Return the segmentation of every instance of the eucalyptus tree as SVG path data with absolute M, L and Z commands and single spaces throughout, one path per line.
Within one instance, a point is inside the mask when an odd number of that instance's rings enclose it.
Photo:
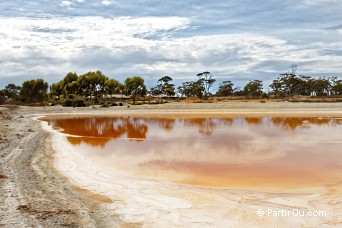
M 255 97 L 260 97 L 263 93 L 262 88 L 263 90 L 263 84 L 261 80 L 255 80 L 251 81 L 245 85 L 243 92 L 245 95 Z
M 104 84 L 104 88 L 105 94 L 107 94 L 111 96 L 114 94 L 119 93 L 120 95 L 123 91 L 123 89 L 124 85 L 118 81 L 114 79 L 107 79 Z
M 213 79 L 213 75 L 209 72 L 208 71 L 204 72 L 197 74 L 198 79 L 202 81 L 203 81 L 204 92 L 204 96 L 207 97 L 211 95 L 210 90 L 210 89 L 212 86 L 216 81 L 216 79 Z
M 125 80 L 124 85 L 125 83 L 126 95 L 132 96 L 131 97 L 133 101 L 133 104 L 135 104 L 137 99 L 146 95 L 147 94 L 147 90 L 145 85 L 144 83 L 144 79 L 138 76 L 133 76 L 135 77 L 130 77 Z
M 309 96 L 312 94 L 314 87 L 314 83 L 315 79 L 310 76 L 306 76 L 300 75 L 301 82 L 300 91 L 299 93 L 302 95 Z
M 219 84 L 219 88 L 216 94 L 218 96 L 229 96 L 233 95 L 234 90 L 233 87 L 233 83 L 229 80 L 227 81 L 223 81 L 223 82 Z
M 22 101 L 31 103 L 32 102 L 41 102 L 45 100 L 46 98 L 48 86 L 48 83 L 46 82 L 42 79 L 38 79 L 34 80 L 29 80 L 24 82 L 21 88 L 20 93 L 20 94 Z
M 69 72 L 62 80 L 56 83 L 51 84 L 50 89 L 50 93 L 51 95 L 56 97 L 59 98 L 63 95 L 65 97 L 71 94 L 76 94 L 79 92 L 78 79 L 78 75 L 75 73 Z
M 280 79 L 275 79 L 277 80 L 273 80 L 269 87 L 271 88 L 273 95 L 274 93 L 275 98 L 276 98 L 283 95 L 283 88 L 282 83 L 278 80 Z
M 56 82 L 58 83 L 54 83 L 50 85 L 50 95 L 51 95 L 57 99 L 61 98 L 60 97 L 63 93 L 63 89 L 61 85 L 61 82 Z
M 182 85 L 183 86 L 178 87 L 178 93 L 181 94 L 182 97 L 190 97 L 194 96 L 200 98 L 202 98 L 204 95 L 205 90 L 204 89 L 203 81 L 201 78 L 200 80 L 194 81 L 183 82 Z
M 6 102 L 7 98 L 5 94 L 4 90 L 0 90 L 0 105 L 4 104 Z
M 342 80 L 336 80 L 332 86 L 331 88 L 332 92 L 336 95 L 342 95 Z
M 313 81 L 313 91 L 317 94 L 315 95 L 322 96 L 329 95 L 331 86 L 330 80 L 324 77 L 321 77 Z
M 20 92 L 21 88 L 21 87 L 16 85 L 12 83 L 9 84 L 5 87 L 3 91 L 5 96 L 10 99 L 18 99 L 19 97 Z
M 62 91 L 64 95 L 75 94 L 77 93 L 78 88 L 77 84 L 78 76 L 76 73 L 69 72 L 60 83 L 61 88 L 62 86 Z
M 301 89 L 303 84 L 303 80 L 297 77 L 296 75 L 292 74 L 284 73 L 286 74 L 281 74 L 280 83 L 281 81 L 284 92 L 285 96 L 301 95 Z
M 151 88 L 151 94 L 156 96 L 163 95 L 169 97 L 174 96 L 175 94 L 175 89 L 174 84 L 170 83 L 172 80 L 172 78 L 168 76 L 161 77 L 158 81 L 159 84 L 158 84 L 154 87 Z
M 108 78 L 101 71 L 97 71 L 95 72 L 89 72 L 80 76 L 79 77 L 77 81 L 79 89 L 79 92 L 82 96 L 89 97 L 91 101 L 93 97 L 96 104 L 97 103 L 99 98 L 104 94 L 105 83 Z

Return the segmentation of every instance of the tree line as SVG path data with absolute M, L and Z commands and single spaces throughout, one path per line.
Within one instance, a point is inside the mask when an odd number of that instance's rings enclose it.
M 272 81 L 267 92 L 264 89 L 262 80 L 251 80 L 242 88 L 234 86 L 233 82 L 229 80 L 221 82 L 216 93 L 212 93 L 212 88 L 216 80 L 210 72 L 204 72 L 197 74 L 196 80 L 184 82 L 177 89 L 172 82 L 174 80 L 169 76 L 161 77 L 153 87 L 147 89 L 143 78 L 139 76 L 129 77 L 122 83 L 115 79 L 109 78 L 100 71 L 86 73 L 80 76 L 75 73 L 70 72 L 60 81 L 50 85 L 42 79 L 29 80 L 24 82 L 20 87 L 14 84 L 9 84 L 2 90 L 0 90 L 0 104 L 6 101 L 18 101 L 26 103 L 34 103 L 48 101 L 55 103 L 65 104 L 67 106 L 80 106 L 84 105 L 84 101 L 94 104 L 98 104 L 101 99 L 112 97 L 115 94 L 122 94 L 130 97 L 134 104 L 137 100 L 146 96 L 165 98 L 180 97 L 178 98 L 197 97 L 203 100 L 213 96 L 225 97 L 223 96 L 241 96 L 257 98 L 263 97 L 282 98 L 298 95 L 311 96 L 337 96 L 342 94 L 342 81 L 336 77 L 321 77 L 317 78 L 296 74 L 296 66 L 291 66 L 291 71 L 288 73 L 280 74 L 278 78 Z

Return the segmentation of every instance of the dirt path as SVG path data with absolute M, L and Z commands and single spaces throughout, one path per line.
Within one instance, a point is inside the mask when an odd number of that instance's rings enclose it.
M 52 150 L 49 141 L 49 133 L 41 130 L 39 123 L 29 118 L 21 116 L 18 109 L 9 110 L 1 109 L 0 120 L 0 173 L 2 178 L 0 180 L 0 226 L 11 227 L 103 227 L 105 222 L 111 222 L 102 218 L 106 216 L 101 208 L 101 200 L 94 197 L 88 197 L 92 195 L 73 186 L 64 178 L 51 166 Z M 112 214 L 111 220 L 118 220 Z M 116 221 L 119 225 L 121 221 Z

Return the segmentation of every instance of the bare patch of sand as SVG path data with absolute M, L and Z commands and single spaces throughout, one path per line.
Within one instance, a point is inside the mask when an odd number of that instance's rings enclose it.
M 99 201 L 103 203 L 113 203 L 113 201 L 109 198 L 99 194 L 94 193 L 86 189 L 85 189 L 75 186 L 74 189 L 81 194 L 86 196 L 87 197 L 91 198 L 97 201 Z

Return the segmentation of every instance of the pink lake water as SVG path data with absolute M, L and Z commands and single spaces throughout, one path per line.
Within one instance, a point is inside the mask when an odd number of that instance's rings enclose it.
M 225 188 L 256 189 L 260 190 L 271 189 L 280 189 L 293 190 L 309 188 L 324 188 L 333 194 L 338 193 L 342 186 L 342 118 L 284 117 L 223 118 L 192 118 L 178 117 L 172 118 L 90 116 L 49 116 L 41 119 L 48 122 L 54 129 L 61 129 L 62 133 L 68 134 L 67 139 L 73 149 L 70 153 L 81 153 L 93 163 L 114 173 L 122 173 L 134 176 L 178 183 L 208 187 Z

